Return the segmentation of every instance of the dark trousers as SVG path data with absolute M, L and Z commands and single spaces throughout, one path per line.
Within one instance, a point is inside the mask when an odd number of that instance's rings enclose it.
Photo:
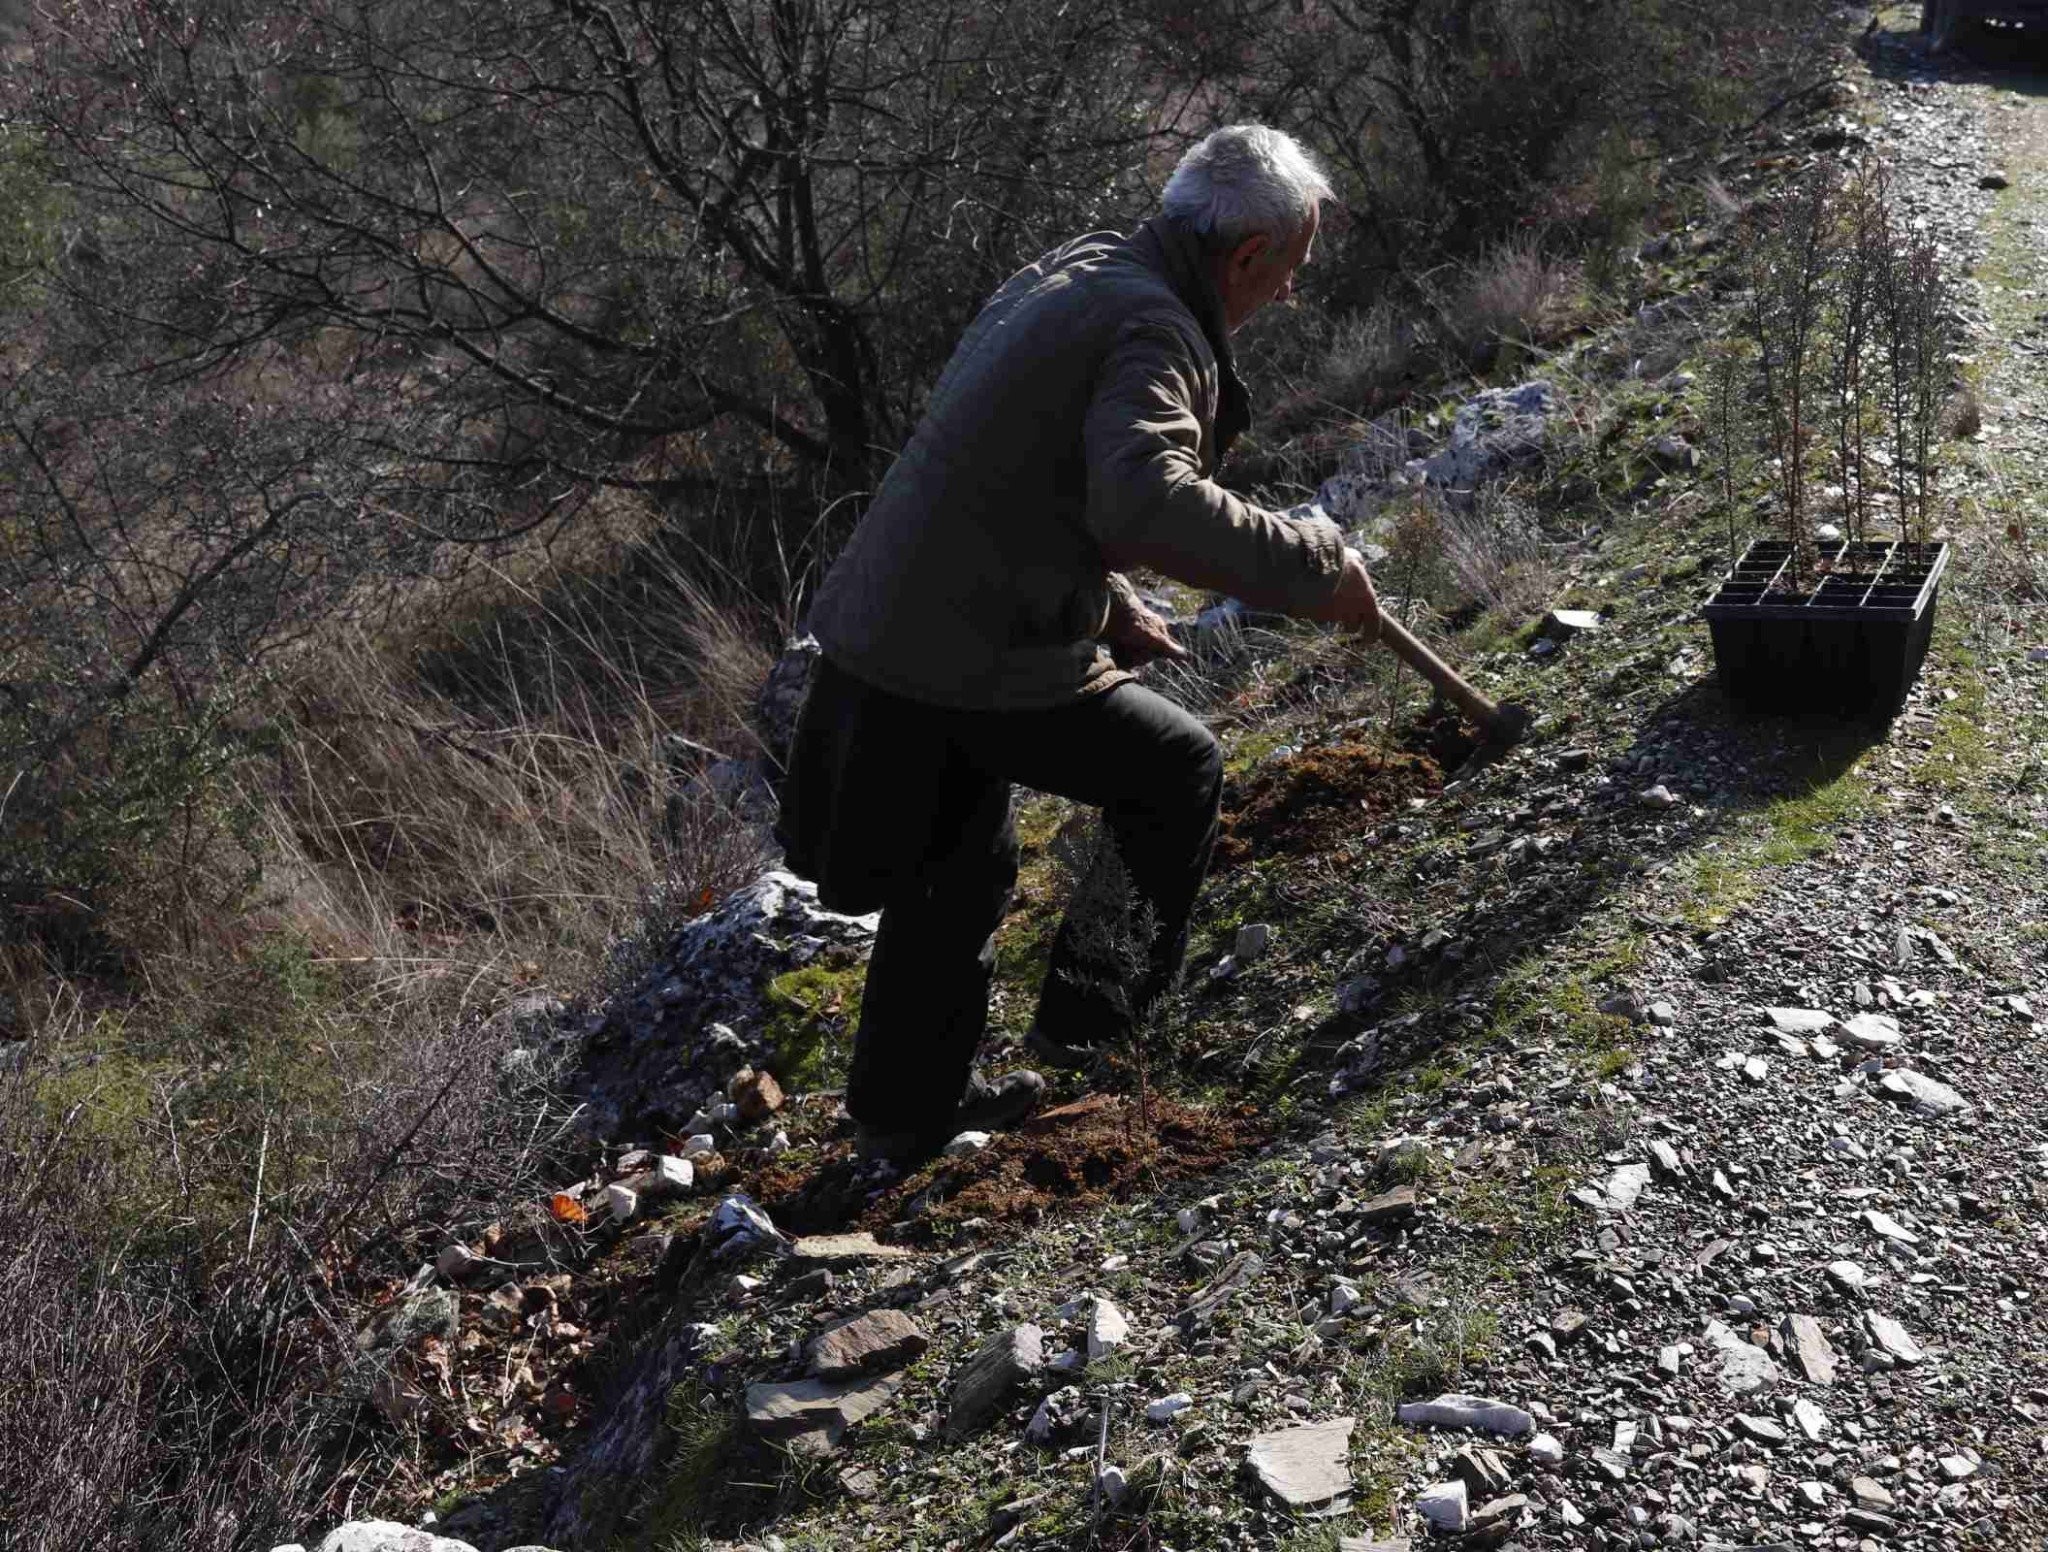
M 1056 937 L 1037 1009 L 1038 1027 L 1065 1045 L 1096 1045 L 1125 1036 L 1175 980 L 1185 953 L 1191 910 L 1217 836 L 1222 757 L 1214 736 L 1190 714 L 1134 682 L 1044 711 L 957 711 L 916 703 L 869 686 L 821 660 L 799 725 L 785 790 L 782 828 L 792 867 L 819 882 L 825 903 L 839 909 L 881 909 L 849 1078 L 848 1109 L 861 1124 L 881 1132 L 945 1130 L 963 1093 L 985 1025 L 994 964 L 993 940 L 1017 877 L 1018 845 L 1010 808 L 1013 782 L 1102 810 L 1103 844 Z M 1130 910 L 1118 911 L 1115 886 L 1125 879 Z

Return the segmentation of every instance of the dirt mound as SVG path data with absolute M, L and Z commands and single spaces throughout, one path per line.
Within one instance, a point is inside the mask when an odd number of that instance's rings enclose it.
M 1269 1139 L 1270 1129 L 1249 1105 L 1229 1112 L 1206 1111 L 1161 1098 L 1152 1100 L 1152 1133 L 1145 1134 L 1134 1097 L 1097 1094 L 1044 1112 L 1013 1133 L 998 1135 L 986 1150 L 966 1158 L 938 1160 L 875 1195 L 856 1181 L 851 1160 L 837 1160 L 816 1170 L 760 1180 L 760 1199 L 778 1225 L 790 1232 L 808 1234 L 867 1228 L 887 1238 L 929 1239 L 938 1228 L 971 1219 L 1035 1224 L 1051 1212 L 1077 1212 L 1157 1188 L 1162 1181 L 1212 1171 L 1232 1157 Z
M 1443 787 L 1443 769 L 1430 755 L 1347 744 L 1308 749 L 1267 762 L 1249 780 L 1226 791 L 1215 862 L 1222 868 L 1271 852 L 1302 853 L 1328 849 L 1334 842 L 1375 826 L 1383 816 L 1399 811 L 1410 797 L 1432 795 Z

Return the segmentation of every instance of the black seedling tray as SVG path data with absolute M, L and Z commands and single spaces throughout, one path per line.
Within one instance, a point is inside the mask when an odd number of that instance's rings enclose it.
M 1754 710 L 1888 716 L 1896 711 L 1919 671 L 1930 638 L 1940 583 L 1950 553 L 1947 543 L 1915 545 L 1901 541 L 1820 545 L 1817 584 L 1802 596 L 1790 587 L 1791 546 L 1781 540 L 1753 541 L 1704 606 L 1723 690 L 1734 703 Z

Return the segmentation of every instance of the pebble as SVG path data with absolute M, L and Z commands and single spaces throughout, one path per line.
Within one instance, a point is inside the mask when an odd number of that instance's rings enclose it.
M 1149 1402 L 1145 1408 L 1145 1415 L 1148 1421 L 1159 1423 L 1166 1422 L 1193 1404 L 1193 1397 L 1187 1392 L 1177 1392 Z
M 942 1151 L 944 1156 L 952 1158 L 968 1157 L 986 1150 L 993 1141 L 992 1135 L 984 1131 L 968 1130 L 957 1134 L 947 1143 Z
M 1528 1443 L 1527 1452 L 1531 1460 L 1545 1469 L 1556 1469 L 1562 1465 L 1565 1455 L 1564 1449 L 1560 1441 L 1548 1433 L 1538 1433 Z

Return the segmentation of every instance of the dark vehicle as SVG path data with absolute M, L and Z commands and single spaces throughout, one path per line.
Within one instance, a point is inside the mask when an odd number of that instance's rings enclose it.
M 1921 26 L 1931 52 L 1941 52 L 1953 46 L 1962 32 L 1979 22 L 1992 22 L 2034 28 L 2048 28 L 2048 0 L 1923 0 Z

